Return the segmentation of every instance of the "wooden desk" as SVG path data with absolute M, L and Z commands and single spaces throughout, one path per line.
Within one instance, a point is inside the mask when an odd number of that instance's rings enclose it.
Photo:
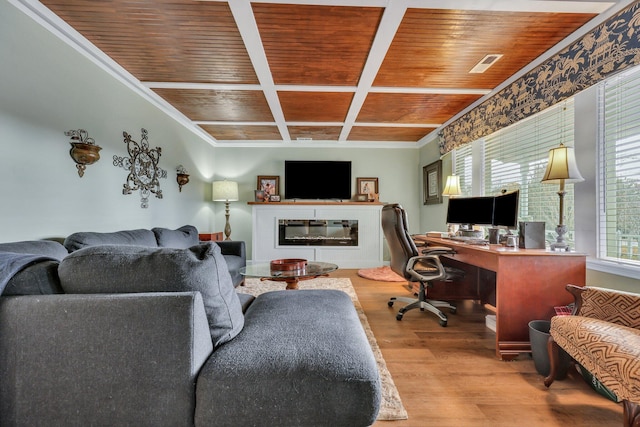
M 465 298 L 476 292 L 476 298 L 495 306 L 496 322 L 496 355 L 503 360 L 514 359 L 520 353 L 530 351 L 528 322 L 532 320 L 548 320 L 555 314 L 554 307 L 573 303 L 573 298 L 565 289 L 565 284 L 585 285 L 586 271 L 586 255 L 572 252 L 553 252 L 540 249 L 527 249 L 507 248 L 500 245 L 480 246 L 467 244 L 445 239 L 422 236 L 414 236 L 415 241 L 425 241 L 431 245 L 452 247 L 458 252 L 452 256 L 441 257 L 444 264 L 448 263 L 446 258 L 477 268 L 467 269 L 467 274 L 474 285 L 475 292 L 466 292 Z M 455 284 L 450 283 L 441 286 L 435 295 L 429 290 L 429 298 L 448 299 L 439 293 L 447 286 L 454 288 Z

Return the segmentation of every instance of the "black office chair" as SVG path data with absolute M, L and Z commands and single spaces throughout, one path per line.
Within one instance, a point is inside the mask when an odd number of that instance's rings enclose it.
M 422 311 L 427 310 L 437 315 L 441 326 L 447 326 L 447 316 L 438 308 L 449 308 L 452 314 L 456 312 L 456 306 L 445 301 L 432 300 L 426 299 L 426 288 L 432 286 L 431 282 L 438 280 L 450 280 L 463 274 L 460 270 L 444 267 L 439 259 L 439 255 L 456 253 L 453 249 L 442 247 L 425 247 L 420 254 L 407 229 L 407 214 L 399 204 L 388 204 L 383 206 L 381 219 L 383 231 L 389 247 L 391 259 L 390 268 L 409 282 L 420 282 L 418 299 L 405 297 L 391 297 L 387 304 L 391 308 L 396 301 L 408 302 L 409 304 L 400 309 L 396 316 L 396 320 L 402 320 L 404 313 L 410 310 L 418 308 Z

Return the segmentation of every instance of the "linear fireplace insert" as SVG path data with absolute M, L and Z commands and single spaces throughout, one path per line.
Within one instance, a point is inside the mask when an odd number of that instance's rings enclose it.
M 278 246 L 358 246 L 358 220 L 352 220 L 310 219 L 278 219 Z

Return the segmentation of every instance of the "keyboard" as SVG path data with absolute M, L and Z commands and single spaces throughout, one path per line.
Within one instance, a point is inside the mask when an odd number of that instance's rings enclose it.
M 486 239 L 479 238 L 475 237 L 465 236 L 452 236 L 447 239 L 459 242 L 461 242 L 472 245 L 488 245 L 489 241 Z

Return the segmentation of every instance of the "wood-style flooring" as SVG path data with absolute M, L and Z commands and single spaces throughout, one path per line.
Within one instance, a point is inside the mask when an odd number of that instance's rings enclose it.
M 401 322 L 395 319 L 396 311 L 405 303 L 397 303 L 392 309 L 386 305 L 390 296 L 408 296 L 409 292 L 399 283 L 374 281 L 357 277 L 357 270 L 343 269 L 332 273 L 331 277 L 346 277 L 351 279 L 410 419 L 399 421 L 379 421 L 373 426 L 380 427 L 433 426 L 448 427 L 483 426 L 498 427 L 529 426 L 559 427 L 576 426 L 622 426 L 622 406 L 603 397 L 591 389 L 577 372 L 571 373 L 565 380 L 557 381 L 548 389 L 543 386 L 543 377 L 536 372 L 533 361 L 529 355 L 523 354 L 514 361 L 506 362 L 498 360 L 495 354 L 495 334 L 485 327 L 485 311 L 480 304 L 469 301 L 458 302 L 458 315 L 449 315 L 448 327 L 441 327 L 433 314 L 417 311 L 409 311 Z

